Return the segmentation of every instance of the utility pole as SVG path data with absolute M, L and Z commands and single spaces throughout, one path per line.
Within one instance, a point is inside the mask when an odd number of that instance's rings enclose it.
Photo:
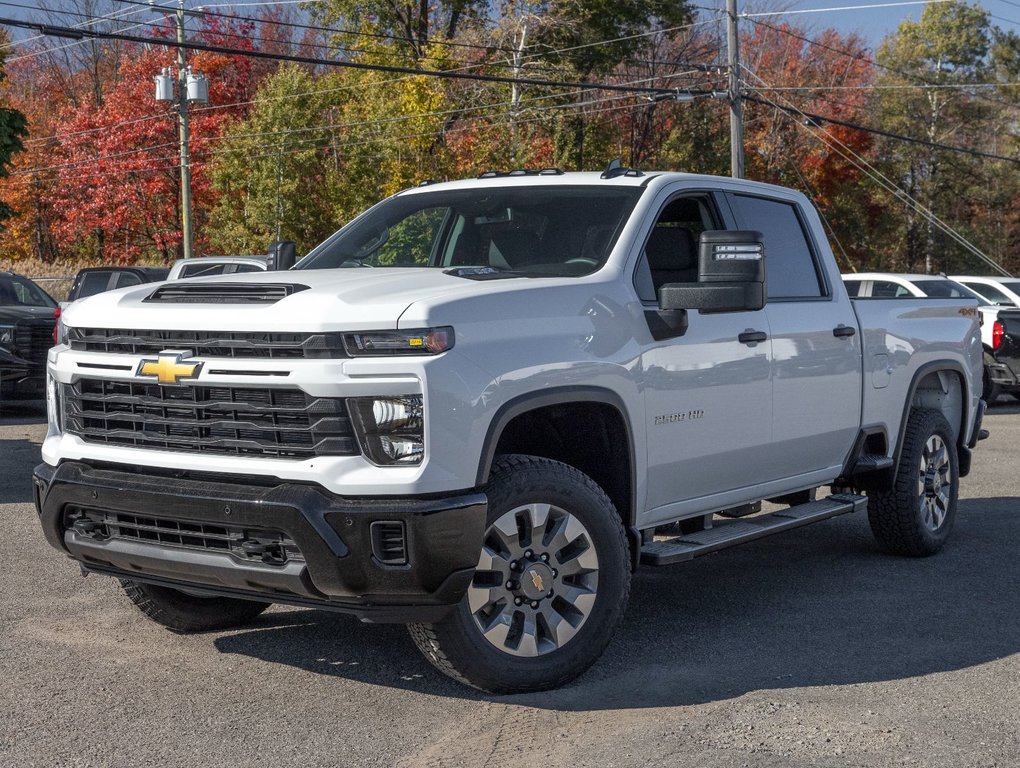
M 512 69 L 514 80 L 511 87 L 510 125 L 511 137 L 511 167 L 517 167 L 518 134 L 518 123 L 520 115 L 521 88 L 516 78 L 520 77 L 528 29 L 528 23 L 530 16 L 525 15 L 520 23 L 520 39 L 518 43 L 516 30 L 514 36 L 514 47 L 512 57 Z
M 150 0 L 150 4 L 153 10 L 174 18 L 176 30 L 177 54 L 176 58 L 177 72 L 175 94 L 171 67 L 163 68 L 162 72 L 154 77 L 156 85 L 156 100 L 160 102 L 173 102 L 176 108 L 180 159 L 180 192 L 182 240 L 182 254 L 184 258 L 191 258 L 193 254 L 190 148 L 190 136 L 188 110 L 190 103 L 203 104 L 208 103 L 208 82 L 201 73 L 192 73 L 186 62 L 185 18 L 195 13 L 184 9 L 184 0 L 178 0 L 176 9 L 158 5 Z
M 192 222 L 190 152 L 188 112 L 188 73 L 185 52 L 185 23 L 184 0 L 178 0 L 178 7 L 175 15 L 176 23 L 178 80 L 178 116 L 180 156 L 182 242 L 182 254 L 185 259 L 192 258 Z
M 727 0 L 727 41 L 729 77 L 728 90 L 730 106 L 730 139 L 731 175 L 735 178 L 744 178 L 743 124 L 741 82 L 736 0 Z

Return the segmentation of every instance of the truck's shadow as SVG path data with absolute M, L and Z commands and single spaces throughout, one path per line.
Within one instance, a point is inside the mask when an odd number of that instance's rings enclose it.
M 749 691 L 794 687 L 854 684 L 906 678 L 974 666 L 1020 651 L 1020 561 L 1014 556 L 1020 535 L 1020 500 L 1013 498 L 963 500 L 955 534 L 943 552 L 927 560 L 890 557 L 877 551 L 864 516 L 847 517 L 778 536 L 674 568 L 642 570 L 634 581 L 630 606 L 621 631 L 592 671 L 562 690 L 512 698 L 515 703 L 560 710 L 579 710 L 686 705 L 735 697 Z M 268 613 L 254 628 L 215 640 L 220 650 L 370 683 L 470 698 L 484 698 L 440 676 L 416 652 L 402 627 L 362 625 L 346 617 L 306 610 Z

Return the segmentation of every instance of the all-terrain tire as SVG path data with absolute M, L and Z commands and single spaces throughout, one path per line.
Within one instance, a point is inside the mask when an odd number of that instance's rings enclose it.
M 486 491 L 488 498 L 487 528 L 474 581 L 461 602 L 441 622 L 408 625 L 411 637 L 427 659 L 443 673 L 467 685 L 492 693 L 521 693 L 559 687 L 583 673 L 597 660 L 614 634 L 624 614 L 630 588 L 631 570 L 626 536 L 619 514 L 602 489 L 578 469 L 549 459 L 520 455 L 506 455 L 496 458 Z
M 885 491 L 869 493 L 868 516 L 873 534 L 884 549 L 895 554 L 918 557 L 931 555 L 939 551 L 947 540 L 955 521 L 959 484 L 959 471 L 956 445 L 951 427 L 940 411 L 927 408 L 914 408 L 908 417 L 902 451 L 893 487 Z
M 175 632 L 184 633 L 229 629 L 245 625 L 267 609 L 271 603 L 223 597 L 198 597 L 170 588 L 121 579 L 121 584 L 129 599 L 148 618 Z

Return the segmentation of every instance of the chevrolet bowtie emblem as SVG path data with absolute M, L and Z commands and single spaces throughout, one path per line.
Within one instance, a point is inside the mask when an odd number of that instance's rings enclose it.
M 530 575 L 534 586 L 539 592 L 545 592 L 543 578 L 536 572 L 532 571 Z
M 136 377 L 155 377 L 160 384 L 176 384 L 185 379 L 193 379 L 197 378 L 202 368 L 202 362 L 184 362 L 182 358 L 191 357 L 191 351 L 163 351 L 158 354 L 156 360 L 148 359 L 141 360 L 136 371 Z

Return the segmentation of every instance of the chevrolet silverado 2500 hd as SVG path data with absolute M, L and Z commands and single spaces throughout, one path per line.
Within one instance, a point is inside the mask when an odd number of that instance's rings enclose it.
M 464 683 L 494 692 L 534 691 L 570 681 L 597 660 L 623 618 L 633 569 L 677 562 L 865 507 L 879 544 L 895 553 L 918 556 L 939 551 L 953 527 L 959 480 L 967 474 L 980 429 L 981 344 L 974 300 L 911 299 L 850 301 L 812 204 L 792 190 L 732 179 L 612 168 L 605 173 L 518 172 L 413 188 L 383 201 L 337 232 L 290 270 L 148 285 L 97 295 L 68 307 L 48 369 L 49 428 L 35 475 L 36 502 L 48 542 L 92 572 L 119 578 L 132 601 L 152 619 L 178 632 L 241 625 L 275 602 L 347 612 L 366 620 L 408 622 L 414 641 L 436 667 Z

